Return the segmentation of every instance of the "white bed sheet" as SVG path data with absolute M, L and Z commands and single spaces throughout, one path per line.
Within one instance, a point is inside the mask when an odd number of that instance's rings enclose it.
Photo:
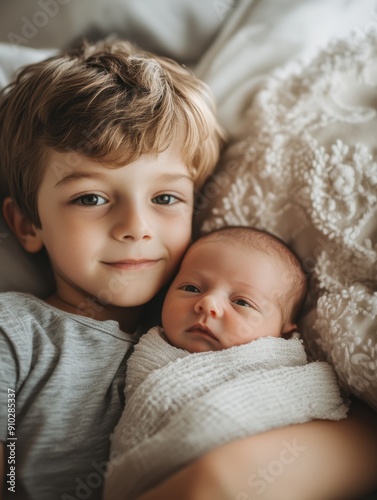
M 377 0 L 265 0 L 259 1 L 241 0 L 236 8 L 232 9 L 217 37 L 195 67 L 196 74 L 208 83 L 214 93 L 218 107 L 220 120 L 232 139 L 243 133 L 243 121 L 246 111 L 250 106 L 253 98 L 260 85 L 275 69 L 284 65 L 298 57 L 304 57 L 326 44 L 331 38 L 343 36 L 353 30 L 357 32 L 360 37 L 365 36 L 365 31 L 373 24 L 377 25 Z

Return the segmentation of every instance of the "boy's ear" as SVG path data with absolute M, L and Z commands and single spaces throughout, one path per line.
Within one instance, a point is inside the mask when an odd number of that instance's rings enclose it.
M 44 246 L 41 238 L 38 234 L 35 226 L 19 209 L 11 198 L 7 196 L 3 203 L 3 212 L 4 218 L 9 227 L 15 235 L 22 246 L 27 252 L 34 253 L 40 251 Z

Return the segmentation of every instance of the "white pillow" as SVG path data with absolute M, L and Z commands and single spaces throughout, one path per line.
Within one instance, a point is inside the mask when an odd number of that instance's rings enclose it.
M 0 260 L 1 264 L 0 285 L 0 292 L 9 290 L 18 291 L 29 292 L 41 297 L 49 294 L 52 289 L 52 279 L 47 259 L 42 253 L 38 255 L 29 254 L 23 250 L 3 220 L 2 211 L 0 208 Z M 20 66 L 37 62 L 50 56 L 55 52 L 51 50 L 33 49 L 22 47 L 17 47 L 7 44 L 0 44 L 0 88 L 4 87 L 12 80 L 14 72 L 19 69 Z
M 142 48 L 173 57 L 181 62 L 192 63 L 197 61 L 199 57 L 208 46 L 219 30 L 228 14 L 234 7 L 238 0 L 225 1 L 219 0 L 208 2 L 200 0 L 138 0 L 29 0 L 4 1 L 5 5 L 1 7 L 0 32 L 0 42 L 17 44 L 25 47 L 42 48 L 64 48 L 82 38 L 97 39 L 113 35 L 126 38 L 139 44 Z
M 312 277 L 306 312 L 300 325 L 311 354 L 328 360 L 333 364 L 342 385 L 377 409 L 377 201 L 377 151 L 375 137 L 377 126 L 377 34 L 370 31 L 363 38 L 356 36 L 332 42 L 308 61 L 301 61 L 291 64 L 268 79 L 252 104 L 245 125 L 244 135 L 228 149 L 216 175 L 209 181 L 199 201 L 197 219 L 204 231 L 220 226 L 246 224 L 264 228 L 283 238 L 301 257 L 305 269 Z

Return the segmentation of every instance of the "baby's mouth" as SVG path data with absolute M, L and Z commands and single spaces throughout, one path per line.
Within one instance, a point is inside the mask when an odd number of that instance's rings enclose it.
M 211 330 L 205 325 L 198 323 L 189 328 L 187 331 L 193 333 L 197 333 L 201 335 L 207 336 L 217 341 L 218 340 Z

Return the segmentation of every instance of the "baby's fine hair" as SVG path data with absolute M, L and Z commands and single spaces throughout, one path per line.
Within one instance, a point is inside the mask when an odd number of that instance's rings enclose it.
M 233 244 L 240 244 L 248 249 L 254 249 L 267 254 L 279 260 L 283 265 L 286 271 L 285 278 L 286 276 L 287 289 L 279 293 L 278 300 L 284 321 L 295 321 L 299 313 L 305 299 L 307 292 L 308 284 L 306 275 L 298 257 L 290 247 L 282 240 L 273 234 L 263 230 L 247 226 L 226 226 L 212 231 L 201 236 L 198 241 L 202 241 L 206 239 L 227 241 Z
M 3 196 L 10 195 L 23 213 L 40 228 L 37 206 L 37 195 L 50 150 L 72 154 L 72 167 L 80 155 L 98 160 L 114 167 L 122 166 L 136 160 L 143 154 L 156 154 L 166 149 L 173 140 L 182 140 L 182 157 L 198 189 L 216 166 L 224 135 L 215 117 L 213 101 L 208 87 L 187 69 L 172 60 L 146 52 L 125 41 L 92 43 L 84 43 L 80 48 L 25 67 L 14 81 L 2 91 L 0 106 L 0 181 Z

